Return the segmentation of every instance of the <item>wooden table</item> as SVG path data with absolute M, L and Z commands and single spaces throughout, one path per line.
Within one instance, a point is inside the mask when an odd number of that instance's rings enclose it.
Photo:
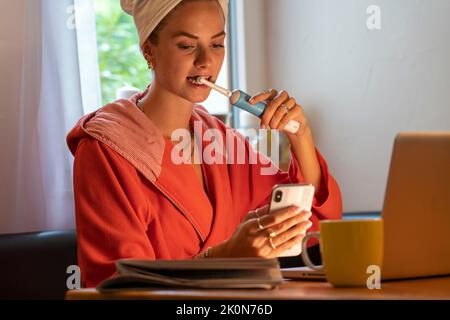
M 373 299 L 394 300 L 392 299 L 409 300 L 423 299 L 428 300 L 450 300 L 450 277 L 437 277 L 432 278 L 409 280 L 382 282 L 381 290 L 370 290 L 366 288 L 335 288 L 326 282 L 304 281 L 295 281 L 287 280 L 275 290 L 264 290 L 228 289 L 224 290 L 157 288 L 159 289 L 133 290 L 111 293 L 100 293 L 94 289 L 86 289 L 67 291 L 66 300 L 102 300 L 119 299 L 168 300 L 186 299 L 191 300 L 234 300 L 334 300 Z

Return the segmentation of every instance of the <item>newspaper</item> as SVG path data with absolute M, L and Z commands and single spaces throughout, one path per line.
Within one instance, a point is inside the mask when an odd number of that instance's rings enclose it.
M 100 292 L 105 291 L 125 289 L 141 289 L 159 287 L 202 288 L 214 289 L 227 288 L 249 288 L 272 289 L 279 285 L 282 281 L 282 276 L 278 260 L 274 259 L 250 258 L 237 258 L 233 259 L 204 259 L 182 260 L 134 260 L 126 259 L 116 261 L 117 276 L 106 280 L 99 284 L 97 288 Z

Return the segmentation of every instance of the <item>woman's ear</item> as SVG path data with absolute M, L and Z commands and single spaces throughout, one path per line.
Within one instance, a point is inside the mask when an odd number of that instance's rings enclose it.
M 146 40 L 142 47 L 142 51 L 145 59 L 147 62 L 149 69 L 154 69 L 155 61 L 154 62 L 154 57 L 152 47 L 149 40 Z
M 148 67 L 149 69 L 153 69 L 153 65 L 154 66 L 152 61 L 153 61 L 152 57 L 146 53 L 144 53 L 144 57 L 147 62 Z

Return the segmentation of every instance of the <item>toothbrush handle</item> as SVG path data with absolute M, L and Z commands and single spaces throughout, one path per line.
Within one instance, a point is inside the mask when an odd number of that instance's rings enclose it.
M 244 92 L 240 90 L 235 90 L 237 91 L 233 91 L 232 95 L 230 98 L 230 103 L 235 106 L 252 114 L 260 118 L 261 118 L 267 105 L 263 102 L 260 102 L 254 105 L 253 105 L 247 102 L 250 100 L 251 96 Z
M 240 90 L 234 90 L 230 99 L 230 103 L 235 106 L 248 112 L 260 118 L 263 114 L 265 109 L 268 106 L 264 102 L 260 102 L 254 105 L 250 104 L 248 101 L 250 100 L 251 96 L 244 92 Z M 300 126 L 299 122 L 295 121 L 296 120 L 291 120 L 284 129 L 293 134 L 294 134 L 299 130 Z

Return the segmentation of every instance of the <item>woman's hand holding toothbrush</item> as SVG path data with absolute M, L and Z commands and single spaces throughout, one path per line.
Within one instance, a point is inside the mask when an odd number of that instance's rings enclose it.
M 230 98 L 230 103 L 253 114 L 261 118 L 261 127 L 275 129 L 279 130 L 285 133 L 290 141 L 291 146 L 303 177 L 303 183 L 314 184 L 317 194 L 321 184 L 322 175 L 321 169 L 317 155 L 313 136 L 302 108 L 287 92 L 283 90 L 279 92 L 275 89 L 267 90 L 252 97 L 240 90 L 230 91 L 220 87 L 199 76 L 198 81 L 216 90 Z
M 262 101 L 266 101 L 267 106 L 261 118 L 261 127 L 268 127 L 284 131 L 290 141 L 291 145 L 304 179 L 304 183 L 309 183 L 314 185 L 317 193 L 321 185 L 322 175 L 311 130 L 302 108 L 286 91 L 278 91 L 273 89 L 254 95 L 249 102 L 252 105 Z M 284 128 L 291 119 L 300 122 L 300 129 L 294 134 L 285 131 Z
M 221 87 L 203 77 L 199 77 L 195 80 L 201 84 L 208 86 L 229 98 L 232 105 L 249 112 L 263 119 L 262 125 L 265 127 L 269 126 L 273 129 L 277 129 L 286 133 L 290 139 L 303 136 L 307 130 L 307 123 L 300 106 L 296 103 L 295 99 L 289 97 L 288 93 L 282 90 L 279 94 L 273 89 L 259 94 L 253 97 L 240 90 L 231 91 Z M 304 126 L 302 127 L 297 118 L 304 119 Z M 270 100 L 270 109 L 265 101 Z M 253 98 L 253 103 L 248 102 Z
M 290 138 L 298 138 L 304 136 L 309 129 L 308 122 L 303 111 L 302 107 L 298 104 L 294 98 L 290 96 L 287 92 L 283 90 L 279 92 L 275 89 L 271 89 L 257 94 L 252 97 L 249 102 L 250 104 L 254 105 L 260 102 L 264 102 L 268 105 L 261 118 L 261 127 L 266 128 L 275 129 L 283 132 Z M 300 123 L 300 129 L 294 134 L 285 130 L 286 125 L 292 120 L 294 120 Z

